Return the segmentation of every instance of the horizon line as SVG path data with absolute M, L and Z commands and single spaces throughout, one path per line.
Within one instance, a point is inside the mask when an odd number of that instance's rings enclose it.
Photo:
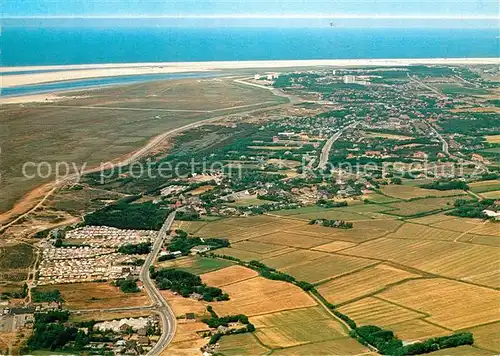
M 122 15 L 55 15 L 1 16 L 0 19 L 333 19 L 366 19 L 397 20 L 397 19 L 410 20 L 500 20 L 500 15 L 407 15 L 403 14 L 399 15 L 383 14 L 270 14 L 272 15 L 264 14 L 175 14 L 153 15 L 145 14 L 141 15 L 127 14 Z

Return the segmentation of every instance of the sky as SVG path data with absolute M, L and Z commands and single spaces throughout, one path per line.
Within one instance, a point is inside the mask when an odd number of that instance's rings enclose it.
M 132 18 L 145 19 L 157 18 L 152 22 L 144 21 L 151 25 L 171 25 L 208 26 L 212 25 L 243 26 L 324 26 L 325 21 L 333 21 L 341 27 L 348 26 L 358 27 L 362 26 L 395 27 L 482 27 L 497 28 L 499 23 L 499 5 L 497 0 L 3 0 L 2 15 L 4 19 L 15 18 L 38 19 L 42 25 L 43 21 L 60 21 L 68 23 L 68 19 L 80 18 L 99 23 L 95 20 Z M 118 21 L 108 23 L 127 25 L 125 21 Z M 23 25 L 30 24 L 24 20 Z
M 271 16 L 306 17 L 320 14 L 329 15 L 335 14 L 339 16 L 372 16 L 403 17 L 407 16 L 426 17 L 498 17 L 499 9 L 498 1 L 492 0 L 339 0 L 3 0 L 3 17 L 18 16 L 22 17 L 65 16 L 89 17 L 154 16 L 219 16 L 224 17 L 257 16 Z

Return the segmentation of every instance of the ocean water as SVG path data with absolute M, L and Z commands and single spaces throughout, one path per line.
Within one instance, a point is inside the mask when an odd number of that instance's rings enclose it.
M 97 78 L 74 80 L 69 80 L 29 85 L 10 87 L 4 88 L 0 90 L 0 96 L 6 97 L 9 96 L 20 96 L 30 94 L 34 94 L 54 92 L 74 90 L 89 88 L 139 83 L 153 81 L 192 78 L 204 78 L 215 77 L 220 74 L 213 72 L 205 73 L 201 72 L 199 73 L 159 74 L 135 75 Z
M 153 28 L 92 28 L 88 27 L 72 28 L 57 27 L 26 28 L 3 26 L 2 31 L 2 66 L 55 65 L 103 63 L 161 62 L 178 61 L 220 61 L 310 59 L 412 58 L 499 57 L 499 43 L 498 32 L 494 29 L 392 29 L 306 28 Z

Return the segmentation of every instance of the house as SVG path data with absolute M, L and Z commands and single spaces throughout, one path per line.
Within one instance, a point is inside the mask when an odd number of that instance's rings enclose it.
M 483 210 L 482 212 L 487 216 L 490 218 L 495 218 L 496 220 L 500 219 L 500 211 L 494 212 L 496 211 L 488 210 Z
M 125 332 L 129 330 L 132 327 L 129 324 L 125 323 L 121 325 L 120 325 L 119 329 L 121 332 Z
M 147 328 L 145 327 L 141 327 L 143 328 L 139 328 L 137 331 L 137 335 L 140 336 L 147 336 Z
M 425 159 L 427 158 L 427 154 L 426 153 L 422 151 L 418 151 L 413 154 L 413 158 L 421 159 Z
M 198 293 L 192 293 L 190 296 L 191 299 L 198 300 L 203 300 L 203 295 Z
M 193 254 L 195 254 L 207 252 L 211 250 L 211 246 L 207 245 L 197 245 L 199 246 L 195 246 L 189 251 Z
M 145 336 L 139 336 L 138 339 L 137 338 L 139 344 L 144 345 L 148 345 L 150 344 L 150 340 L 149 337 Z

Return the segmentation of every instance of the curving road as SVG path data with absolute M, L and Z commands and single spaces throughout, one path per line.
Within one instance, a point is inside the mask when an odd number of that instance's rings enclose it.
M 144 287 L 156 309 L 155 312 L 160 316 L 162 328 L 162 333 L 159 340 L 149 352 L 147 355 L 157 356 L 165 349 L 172 340 L 176 331 L 176 318 L 172 309 L 156 287 L 153 280 L 150 278 L 149 269 L 153 264 L 164 242 L 169 240 L 167 233 L 170 229 L 175 218 L 175 211 L 168 216 L 158 234 L 151 251 L 145 261 L 140 273 L 140 279 L 143 283 Z

